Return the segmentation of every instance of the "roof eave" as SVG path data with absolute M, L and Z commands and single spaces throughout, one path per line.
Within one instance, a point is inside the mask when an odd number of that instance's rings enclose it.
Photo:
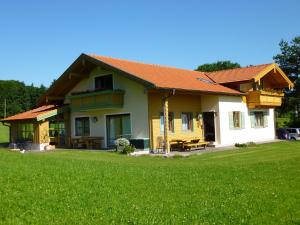
M 238 96 L 245 96 L 248 94 L 246 93 L 239 92 L 237 93 L 221 92 L 213 91 L 201 90 L 185 89 L 176 88 L 164 87 L 157 87 L 154 89 L 159 90 L 170 91 L 174 90 L 187 92 L 196 93 L 212 94 L 221 95 Z

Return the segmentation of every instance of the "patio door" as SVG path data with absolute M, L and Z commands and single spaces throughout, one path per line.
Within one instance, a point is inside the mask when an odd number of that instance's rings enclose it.
M 107 129 L 107 147 L 109 147 L 114 146 L 114 142 L 116 139 L 124 137 L 125 138 L 130 139 L 131 137 L 131 125 L 130 114 L 121 114 L 117 115 L 109 115 L 108 114 L 106 123 Z
M 205 141 L 209 141 L 214 142 L 215 140 L 215 113 L 213 112 L 203 112 L 203 117 L 204 131 Z

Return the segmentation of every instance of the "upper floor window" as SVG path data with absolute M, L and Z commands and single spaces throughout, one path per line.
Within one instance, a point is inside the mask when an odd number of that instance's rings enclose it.
M 106 75 L 97 77 L 95 77 L 95 89 L 102 90 L 112 90 L 113 88 L 113 79 L 111 73 L 110 75 Z

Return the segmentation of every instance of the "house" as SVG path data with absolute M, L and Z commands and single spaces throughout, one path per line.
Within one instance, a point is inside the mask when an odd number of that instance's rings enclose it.
M 114 145 L 114 140 L 120 137 L 128 138 L 137 148 L 154 149 L 158 148 L 162 140 L 168 152 L 171 139 L 198 137 L 217 146 L 223 146 L 232 145 L 236 143 L 265 141 L 275 139 L 275 125 L 274 108 L 281 106 L 284 88 L 292 88 L 293 84 L 279 67 L 275 63 L 208 73 L 149 64 L 94 55 L 82 54 L 77 58 L 38 101 L 38 108 L 30 111 L 6 118 L 2 122 L 10 126 L 10 141 L 14 143 L 23 140 L 30 140 L 34 149 L 43 149 L 50 144 L 65 147 L 69 147 L 78 142 L 80 137 L 86 137 L 85 142 L 87 146 L 90 140 L 100 140 L 98 148 L 108 148 Z

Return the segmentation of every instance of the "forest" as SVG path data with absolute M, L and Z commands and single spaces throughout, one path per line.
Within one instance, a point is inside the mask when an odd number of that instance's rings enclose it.
M 3 118 L 32 109 L 36 107 L 36 103 L 38 98 L 46 92 L 47 88 L 43 85 L 37 87 L 32 84 L 27 86 L 24 82 L 13 80 L 0 80 L 0 118 Z

